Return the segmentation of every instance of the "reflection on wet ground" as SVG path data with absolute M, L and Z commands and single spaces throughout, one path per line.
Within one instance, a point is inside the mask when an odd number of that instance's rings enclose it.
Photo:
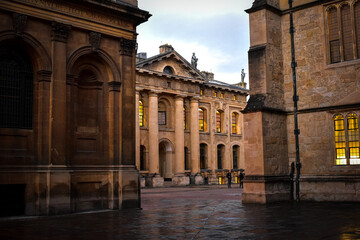
M 360 203 L 281 203 L 262 205 L 241 203 L 241 191 L 238 187 L 232 189 L 213 187 L 203 188 L 192 188 L 144 189 L 142 195 L 142 210 L 112 211 L 97 213 L 60 216 L 0 221 L 0 239 L 35 239 L 39 240 L 44 239 L 58 240 L 69 239 L 75 240 L 80 239 L 92 240 L 125 239 L 339 239 L 343 240 L 350 239 L 360 239 Z

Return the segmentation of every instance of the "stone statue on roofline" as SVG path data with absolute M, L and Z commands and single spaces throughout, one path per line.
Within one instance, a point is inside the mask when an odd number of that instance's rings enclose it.
M 244 71 L 244 69 L 242 69 L 241 76 L 241 82 L 244 82 L 245 76 L 246 75 Z
M 197 59 L 194 52 L 191 59 L 191 65 L 195 68 L 197 68 L 197 64 L 198 58 Z

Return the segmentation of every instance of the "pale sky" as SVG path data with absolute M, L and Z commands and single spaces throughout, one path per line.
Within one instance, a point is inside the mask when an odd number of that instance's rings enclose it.
M 253 0 L 138 0 L 139 8 L 148 11 L 153 15 L 148 22 L 143 23 L 137 28 L 138 36 L 138 52 L 147 52 L 147 58 L 159 54 L 159 46 L 166 43 L 172 45 L 177 52 L 190 62 L 192 53 L 195 52 L 198 62 L 197 68 L 201 71 L 209 71 L 215 73 L 215 79 L 229 83 L 237 83 L 241 81 L 241 69 L 244 68 L 246 75 L 245 81 L 248 82 L 248 63 L 249 37 L 249 29 L 248 14 L 243 11 L 251 7 Z

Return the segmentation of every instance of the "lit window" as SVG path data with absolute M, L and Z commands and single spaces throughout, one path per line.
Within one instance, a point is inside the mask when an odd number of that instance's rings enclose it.
M 224 92 L 223 94 L 222 92 L 220 97 L 223 98 L 224 98 Z
M 206 109 L 199 108 L 199 131 L 203 132 L 206 131 L 207 131 L 207 113 Z
M 200 95 L 203 95 L 203 90 L 201 88 L 200 92 Z
M 335 144 L 336 160 L 336 165 L 345 165 L 349 164 L 351 165 L 360 164 L 359 143 L 359 132 L 358 117 L 353 113 L 348 115 L 346 122 L 342 115 L 336 115 L 334 119 Z
M 140 99 L 139 104 L 139 123 L 140 127 L 143 127 L 144 125 L 144 110 L 143 103 Z
M 236 100 L 236 95 L 234 95 L 233 98 L 233 100 Z
M 222 128 L 222 118 L 221 120 L 222 116 L 222 112 L 218 111 L 216 111 L 216 132 L 220 133 Z
M 232 114 L 232 134 L 239 134 L 239 114 L 234 112 Z
M 217 92 L 214 92 L 214 97 L 217 97 Z

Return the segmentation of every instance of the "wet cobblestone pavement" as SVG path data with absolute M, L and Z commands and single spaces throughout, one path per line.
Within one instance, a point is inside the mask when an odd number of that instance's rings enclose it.
M 15 239 L 40 240 L 47 239 L 56 240 L 62 240 L 66 239 L 77 240 L 148 239 L 308 239 L 338 239 L 342 240 L 353 239 L 360 239 L 360 203 L 280 203 L 264 205 L 241 203 L 241 191 L 238 187 L 229 189 L 214 187 L 147 189 L 142 190 L 142 204 L 143 210 L 111 211 L 94 213 L 66 215 L 62 216 L 15 219 L 0 219 L 0 240 L 7 240 Z

